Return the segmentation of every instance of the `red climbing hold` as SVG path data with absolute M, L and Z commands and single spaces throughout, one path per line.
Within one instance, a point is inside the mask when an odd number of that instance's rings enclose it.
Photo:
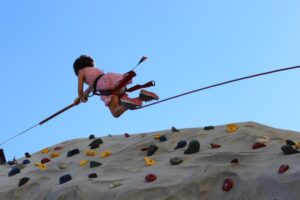
M 218 144 L 215 144 L 211 143 L 210 146 L 211 144 L 211 148 L 215 149 L 216 148 L 220 148 L 222 146 Z
M 153 174 L 148 174 L 145 178 L 147 182 L 152 182 L 156 180 L 158 178 Z
M 229 178 L 228 178 L 224 180 L 223 185 L 223 191 L 228 191 L 232 189 L 233 187 L 233 180 Z
M 41 161 L 42 164 L 47 163 L 51 161 L 49 158 L 43 158 Z
M 264 147 L 266 147 L 266 145 L 262 143 L 257 142 L 252 145 L 252 149 L 256 149 Z
M 53 149 L 56 151 L 62 150 L 62 147 L 60 146 L 58 146 Z
M 281 165 L 278 171 L 279 174 L 281 174 L 285 172 L 289 169 L 289 165 Z

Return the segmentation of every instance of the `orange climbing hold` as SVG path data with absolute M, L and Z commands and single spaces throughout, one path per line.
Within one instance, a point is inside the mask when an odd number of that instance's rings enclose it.
M 235 124 L 228 124 L 227 127 L 227 131 L 228 133 L 232 133 L 238 130 L 238 126 Z
M 89 162 L 89 160 L 80 160 L 80 166 L 84 166 L 88 164 Z
M 50 149 L 48 148 L 46 148 L 40 151 L 42 152 L 40 153 L 45 154 L 49 153 Z
M 104 158 L 110 156 L 112 154 L 111 151 L 105 151 L 101 153 L 100 156 Z
M 97 154 L 98 153 L 94 150 L 87 150 L 86 152 L 86 156 L 96 156 Z
M 57 152 L 53 152 L 50 156 L 52 158 L 56 158 L 60 156 L 61 155 Z

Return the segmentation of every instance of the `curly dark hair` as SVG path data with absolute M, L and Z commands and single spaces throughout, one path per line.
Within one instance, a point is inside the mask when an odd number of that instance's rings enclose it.
M 89 56 L 85 55 L 81 55 L 80 57 L 75 60 L 73 65 L 74 71 L 76 75 L 77 76 L 78 76 L 79 70 L 84 68 L 87 67 L 94 67 L 94 60 Z

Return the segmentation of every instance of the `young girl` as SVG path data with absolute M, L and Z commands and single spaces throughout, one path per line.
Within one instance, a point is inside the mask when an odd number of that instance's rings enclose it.
M 74 100 L 74 104 L 78 104 L 81 102 L 87 102 L 87 98 L 89 93 L 94 90 L 94 83 L 97 90 L 110 90 L 115 88 L 128 74 L 124 74 L 110 73 L 105 74 L 100 70 L 94 67 L 94 62 L 92 58 L 86 55 L 82 55 L 74 61 L 73 67 L 76 75 L 78 78 L 78 97 Z M 142 101 L 157 100 L 160 98 L 155 94 L 145 90 L 141 90 L 139 97 L 135 98 L 129 98 L 125 92 L 126 88 L 122 86 L 122 88 L 112 94 L 108 95 L 100 95 L 101 99 L 110 110 L 113 116 L 117 118 L 123 114 L 126 110 L 130 109 L 134 109 L 142 105 Z M 84 83 L 90 86 L 83 92 Z M 131 80 L 127 83 L 131 83 Z M 99 79 L 95 82 L 95 81 L 96 79 Z

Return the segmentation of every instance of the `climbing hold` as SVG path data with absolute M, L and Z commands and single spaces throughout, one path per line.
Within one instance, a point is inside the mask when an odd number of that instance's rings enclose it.
M 238 164 L 238 159 L 234 159 L 230 162 L 233 164 Z
M 27 183 L 28 182 L 30 178 L 26 177 L 24 177 L 19 181 L 18 186 L 19 187 L 20 187 Z
M 92 173 L 88 175 L 88 178 L 97 178 L 98 177 L 96 173 Z
M 154 154 L 158 149 L 159 148 L 155 145 L 151 145 L 148 147 L 147 156 L 150 156 Z
M 108 137 L 112 137 L 112 135 L 110 134 L 108 134 Z
M 228 124 L 227 127 L 227 131 L 228 133 L 232 133 L 236 131 L 237 131 L 238 127 L 236 124 Z
M 27 152 L 26 151 L 25 156 L 26 158 L 30 158 L 32 156 Z
M 27 159 L 23 160 L 22 164 L 23 163 L 25 165 L 30 163 L 30 160 Z
M 110 189 L 112 189 L 118 187 L 122 185 L 123 184 L 118 182 L 114 182 L 110 184 Z
M 89 137 L 90 141 L 92 139 L 96 139 L 95 135 L 91 134 Z
M 103 140 L 101 138 L 97 138 L 99 139 L 96 139 L 88 145 L 91 146 L 93 146 L 98 145 L 99 147 L 102 143 L 103 145 Z
M 79 149 L 78 148 L 68 151 L 67 156 L 67 157 L 71 157 L 75 155 L 80 153 Z
M 93 144 L 89 147 L 92 149 L 96 149 L 100 147 L 99 144 Z
M 214 129 L 214 126 L 206 126 L 202 129 L 206 130 L 210 130 Z
M 256 142 L 257 143 L 255 143 L 252 145 L 252 149 L 256 149 L 264 147 L 265 147 L 267 146 L 263 143 Z
M 45 164 L 41 163 L 35 163 L 35 167 L 36 165 L 40 170 L 45 171 L 43 170 L 47 170 L 47 166 Z
M 96 156 L 97 154 L 98 153 L 94 150 L 87 150 L 86 152 L 86 156 Z
M 64 149 L 60 146 L 57 146 L 53 149 L 56 151 L 57 151 Z
M 17 175 L 16 174 L 20 173 L 20 169 L 16 167 L 13 167 L 8 174 L 9 178 L 11 176 Z
M 300 149 L 300 143 L 297 143 L 295 146 L 296 149 Z
M 290 145 L 284 145 L 280 147 L 282 148 L 281 149 L 284 153 L 285 154 L 292 154 L 300 152 L 299 151 L 295 149 Z
M 156 161 L 155 160 L 148 157 L 144 157 L 145 163 L 147 166 L 152 166 L 156 164 Z
M 72 180 L 72 176 L 69 174 L 68 174 L 61 176 L 59 179 L 59 184 L 63 184 L 71 180 Z
M 171 129 L 172 132 L 181 132 L 173 126 Z
M 147 182 L 152 182 L 156 180 L 158 178 L 153 174 L 148 174 L 145 178 Z
M 50 158 L 55 158 L 60 156 L 61 155 L 57 152 L 53 152 L 50 156 Z
M 15 163 L 14 161 L 8 161 L 7 164 L 12 165 L 16 164 Z
M 165 135 L 161 135 L 163 136 L 160 136 L 159 140 L 160 142 L 164 142 L 167 141 L 167 137 Z
M 210 146 L 211 144 L 211 148 L 216 149 L 216 148 L 220 148 L 222 146 L 218 144 L 211 143 Z
M 148 149 L 148 147 L 144 147 L 146 148 L 142 148 L 141 151 L 147 151 Z
M 187 142 L 183 140 L 181 140 L 181 142 L 180 140 L 175 148 L 175 150 L 178 149 L 185 147 L 187 144 Z
M 265 143 L 263 144 L 268 143 L 271 141 L 269 137 L 265 136 L 263 136 L 258 138 L 257 137 L 256 142 L 261 143 Z
M 183 162 L 182 158 L 178 157 L 174 157 L 169 160 L 169 161 L 171 165 L 177 165 Z
M 188 150 L 187 148 L 184 152 L 184 154 L 191 154 L 199 152 L 200 147 L 200 143 L 196 140 L 192 140 L 192 142 L 191 140 L 188 146 Z
M 42 152 L 40 153 L 45 154 L 49 153 L 50 149 L 48 148 L 46 148 L 40 151 Z
M 80 160 L 80 166 L 84 166 L 88 164 L 89 162 L 89 160 L 83 159 L 85 160 Z
M 296 145 L 296 143 L 294 141 L 287 139 L 286 142 L 287 145 Z
M 97 167 L 102 165 L 102 163 L 95 161 L 90 161 L 90 168 L 92 168 Z
M 100 152 L 100 156 L 104 158 L 110 156 L 112 154 L 111 151 L 105 151 L 101 153 Z
M 49 158 L 43 158 L 41 161 L 42 165 L 43 164 L 47 163 L 51 161 Z
M 58 166 L 60 170 L 61 169 L 66 169 L 67 167 L 67 165 L 65 163 L 61 162 L 60 162 Z
M 285 172 L 289 169 L 289 165 L 281 165 L 278 171 L 279 174 L 281 174 Z
M 131 136 L 127 133 L 124 134 L 125 138 L 129 138 Z
M 153 138 L 158 140 L 159 138 L 160 140 L 161 135 L 159 134 L 155 134 L 153 137 Z
M 228 191 L 232 189 L 233 187 L 233 180 L 229 178 L 225 179 L 223 183 L 223 188 L 222 186 L 223 190 L 224 191 Z

